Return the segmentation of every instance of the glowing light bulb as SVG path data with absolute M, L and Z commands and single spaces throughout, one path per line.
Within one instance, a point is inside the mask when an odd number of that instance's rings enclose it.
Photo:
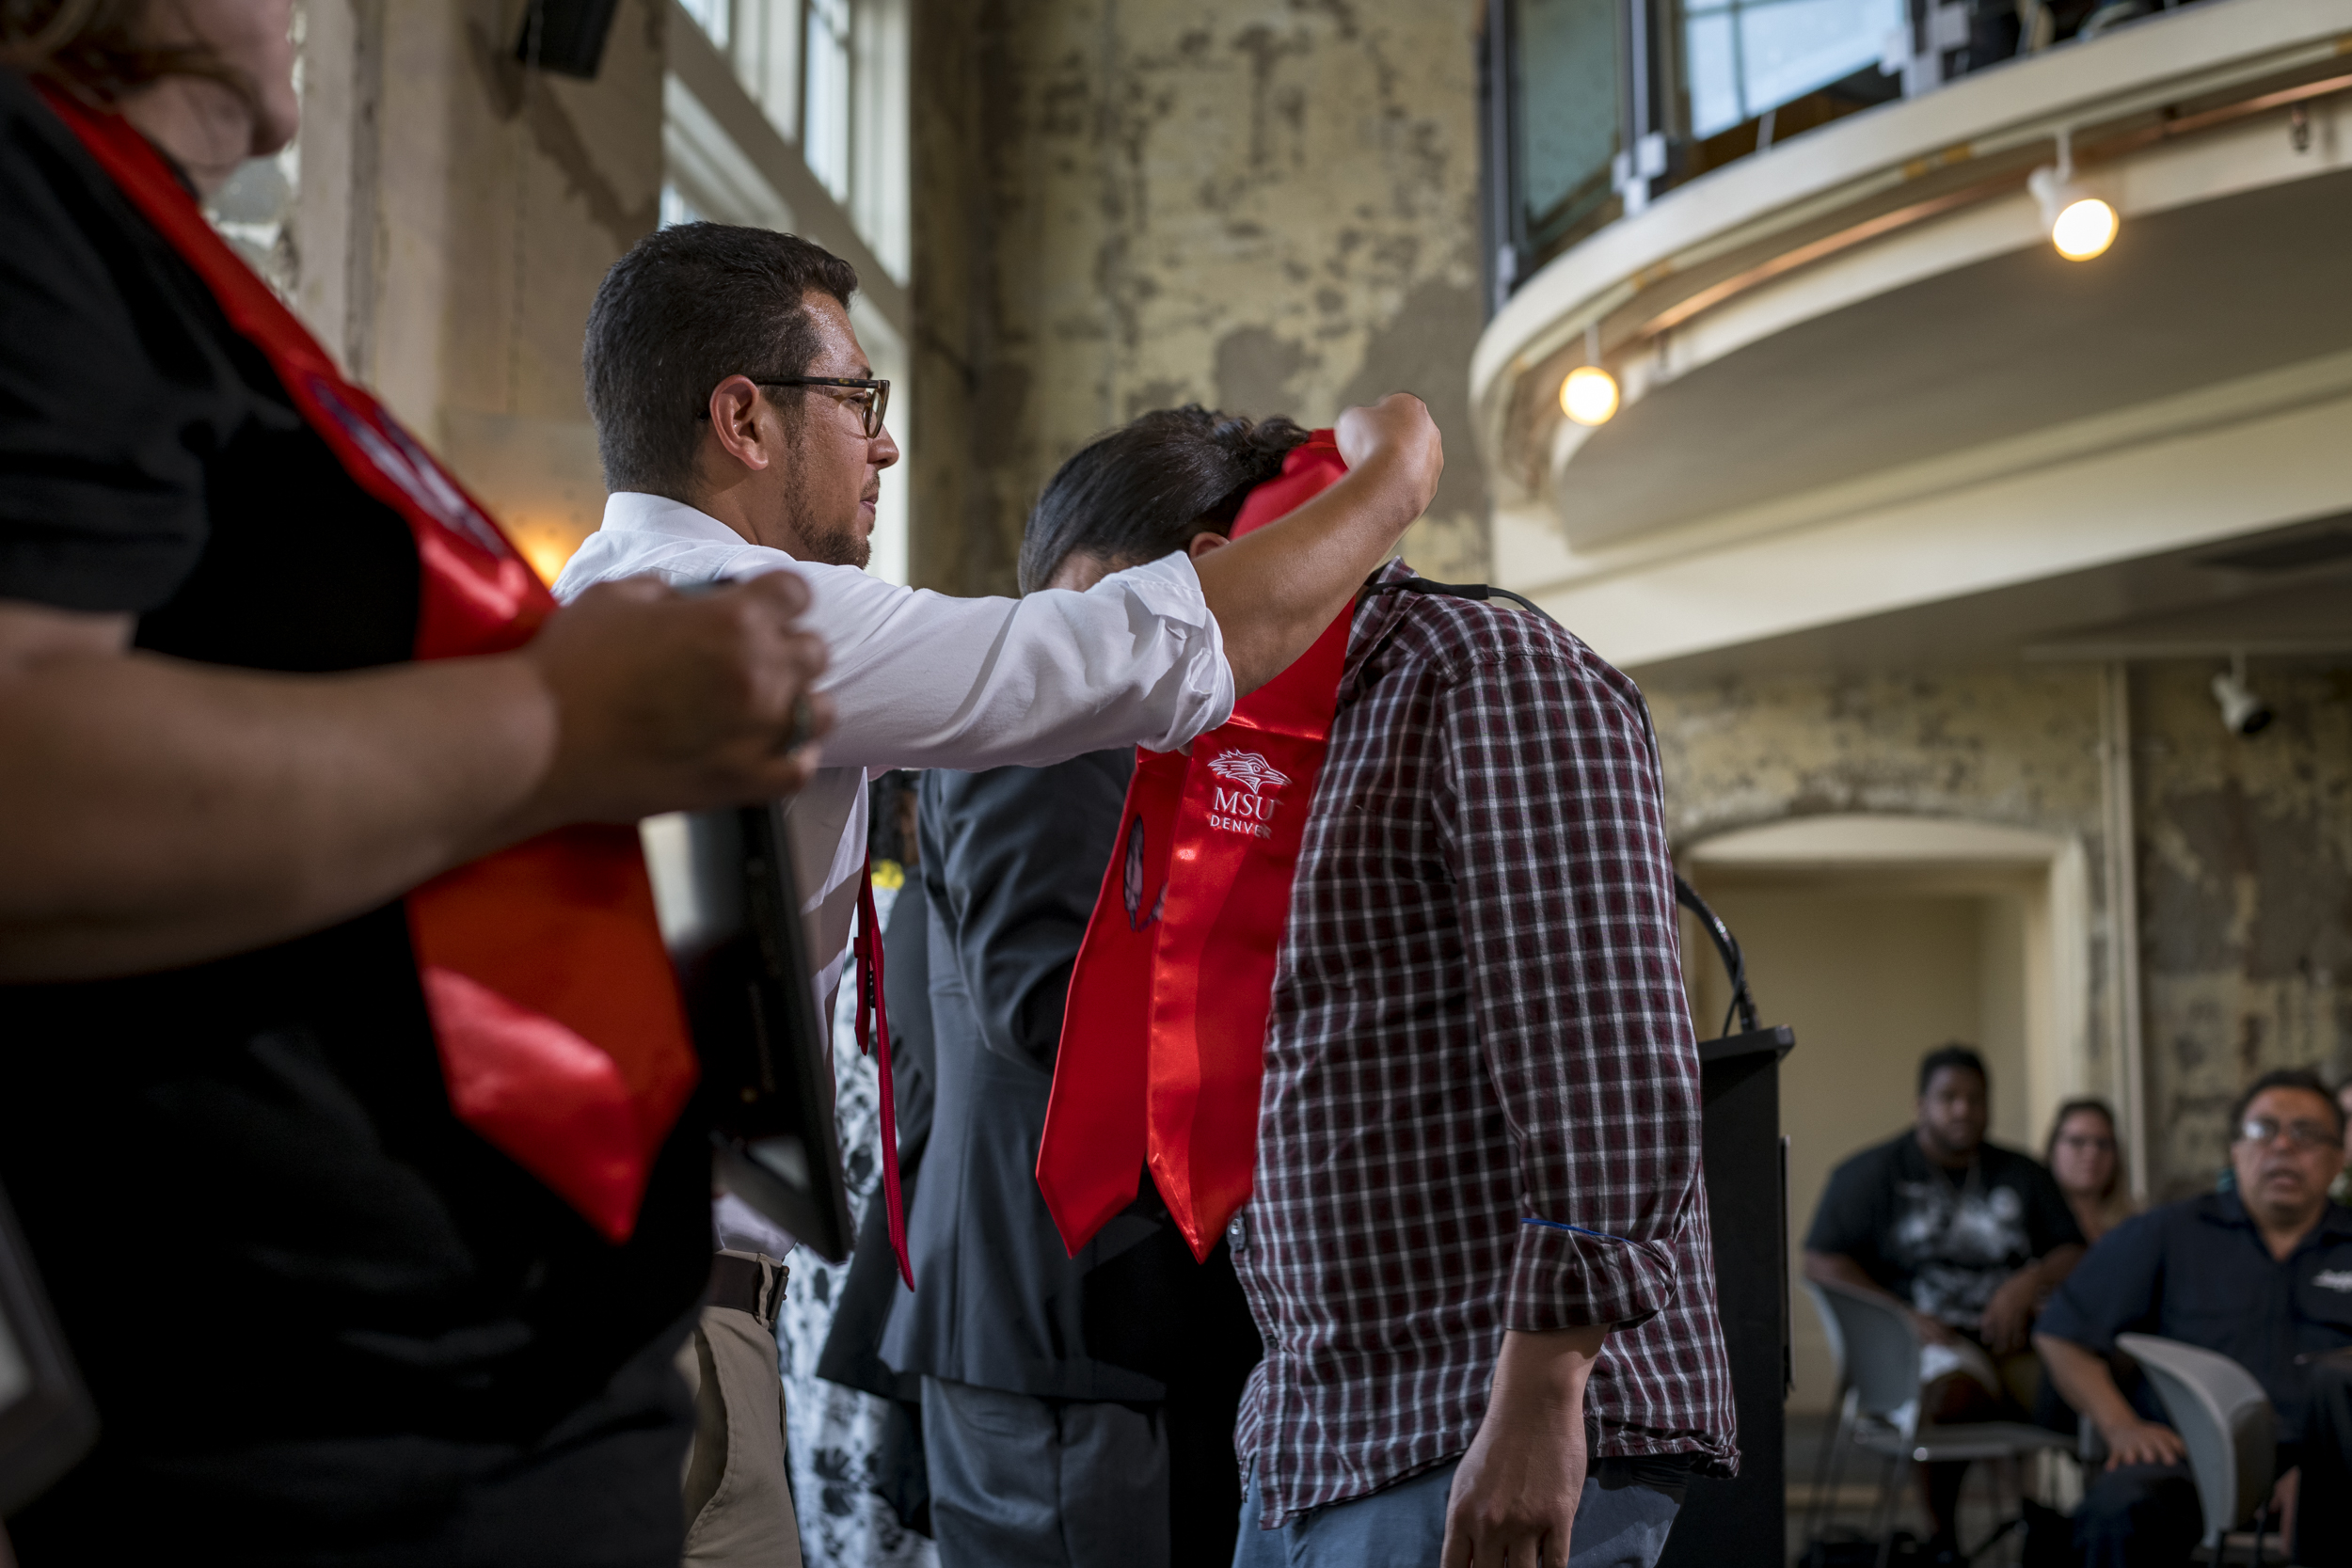
M 2112 245 L 2120 223 L 2113 207 L 2097 198 L 2080 198 L 2066 205 L 2051 223 L 2051 239 L 2056 249 L 2068 260 L 2086 261 L 2103 254 Z
M 580 543 L 580 536 L 560 525 L 551 526 L 526 522 L 510 527 L 510 538 L 542 581 L 552 586 Z
M 1619 408 L 1620 393 L 1614 378 L 1597 366 L 1586 365 L 1573 370 L 1563 384 L 1560 398 L 1563 412 L 1572 420 L 1584 426 L 1597 426 L 1609 420 Z

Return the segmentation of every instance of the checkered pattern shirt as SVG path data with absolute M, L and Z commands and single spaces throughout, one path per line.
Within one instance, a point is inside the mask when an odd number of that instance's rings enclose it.
M 1653 747 L 1638 689 L 1575 638 L 1535 615 L 1466 600 L 1387 591 L 1359 607 L 1277 969 L 1262 1100 L 1254 1197 L 1232 1227 L 1233 1255 L 1266 1346 L 1243 1404 L 1236 1446 L 1259 1474 L 1269 1528 L 1464 1454 L 1485 1413 L 1502 1332 L 1613 1324 L 1585 1397 L 1595 1456 L 1694 1455 L 1708 1471 L 1727 1475 L 1737 1464 L 1730 1376 L 1719 1327 L 1701 1172 L 1698 1058 L 1680 981 L 1673 879 Z M 1412 576 L 1392 562 L 1380 582 Z

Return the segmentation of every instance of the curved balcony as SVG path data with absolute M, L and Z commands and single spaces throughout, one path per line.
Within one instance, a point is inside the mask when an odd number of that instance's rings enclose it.
M 1909 641 L 2010 649 L 2099 633 L 2113 647 L 2224 600 L 2292 585 L 2303 609 L 2269 619 L 2279 639 L 2352 647 L 2343 595 L 2206 562 L 2266 559 L 2334 573 L 2352 553 L 2352 535 L 2329 520 L 2352 508 L 2352 0 L 2208 0 L 1946 80 L 1954 54 L 1887 52 L 1912 96 L 1864 105 L 1852 76 L 1804 97 L 1803 135 L 1772 135 L 1788 103 L 1715 133 L 1718 165 L 1702 136 L 1614 157 L 1614 182 L 1574 221 L 1581 233 L 1508 294 L 1478 344 L 1470 389 L 1497 490 L 1496 579 L 1539 598 L 1621 663 L 1647 666 L 1772 643 L 1883 655 L 1885 641 L 1830 629 L 1880 626 L 1899 613 Z M 2032 176 L 2058 161 L 2063 141 L 2078 185 L 2121 214 L 2113 248 L 2081 263 L 2057 255 Z M 1614 374 L 1623 404 L 1593 429 L 1563 416 L 1563 381 L 1588 361 Z M 1620 83 L 1675 75 L 1623 53 L 1638 25 L 1617 25 Z M 1534 93 L 1523 3 L 1513 96 Z M 1777 0 L 1793 8 L 1862 17 L 1860 0 Z M 1915 42 L 1963 8 L 1930 3 L 1907 35 Z M 2247 627 L 2223 627 L 2211 640 L 2248 642 Z M 1843 64 L 1823 47 L 1813 75 Z

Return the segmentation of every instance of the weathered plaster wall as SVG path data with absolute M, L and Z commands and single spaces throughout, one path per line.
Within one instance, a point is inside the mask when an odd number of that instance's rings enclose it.
M 1993 986 L 2020 962 L 2038 974 L 2016 1001 L 2047 1009 L 2031 1019 L 1990 1010 L 1977 1038 L 1997 1059 L 2004 1031 L 2024 1028 L 2011 1049 L 2042 1053 L 2002 1085 L 2004 1137 L 2030 1144 L 2041 1136 L 2035 1122 L 2062 1098 L 2090 1090 L 2123 1100 L 2117 1021 L 2107 990 L 2110 928 L 2095 869 L 2105 856 L 2099 673 L 2080 667 L 2010 665 L 1929 672 L 1693 680 L 1654 676 L 1645 682 L 1660 733 L 1670 827 L 1679 850 L 1726 832 L 1803 817 L 1851 814 L 1961 820 L 2032 832 L 2074 847 L 2044 882 L 2037 872 L 2005 887 L 2002 873 L 1899 864 L 1850 868 L 1839 886 L 1848 897 L 2000 893 L 1984 910 L 2010 922 L 2007 952 L 1953 953 L 1967 983 Z M 1883 976 L 1855 975 L 1835 1035 L 1872 1039 L 1878 1018 L 1854 1014 Z M 1784 932 L 1756 932 L 1758 950 L 1793 952 Z M 1904 1068 L 1933 1039 L 1909 1038 L 1898 1047 Z M 2065 950 L 2029 958 L 2021 943 L 2063 942 Z M 1848 1129 L 1850 1146 L 1880 1132 L 1874 1124 Z
M 604 491 L 582 393 L 580 341 L 588 306 L 606 268 L 657 222 L 661 177 L 662 7 L 654 0 L 623 0 L 596 79 L 586 83 L 521 69 L 511 54 L 524 10 L 518 0 L 308 0 L 304 40 L 305 119 L 293 296 L 316 332 L 452 465 L 529 550 L 557 558 L 599 517 Z
M 2239 739 L 2221 729 L 2206 663 L 2178 660 L 2133 667 L 2131 714 L 2140 992 L 2153 1196 L 2168 1198 L 2206 1188 L 2227 1159 L 2226 1108 L 2247 1083 L 2274 1066 L 2313 1066 L 2332 1080 L 2352 1072 L 2352 672 L 2256 664 L 2250 678 L 2279 715 L 2262 736 Z M 1677 844 L 1783 818 L 1849 811 L 1959 817 L 2074 837 L 2094 867 L 2104 856 L 2098 673 L 2090 668 L 2019 665 L 1950 672 L 1645 683 L 1659 726 L 1670 819 Z M 2086 954 L 2093 1057 L 2107 1049 L 2106 913 L 2095 877 Z
M 2312 1066 L 2333 1081 L 2352 1071 L 2352 672 L 2254 663 L 2249 681 L 2277 710 L 2273 725 L 2251 738 L 2225 734 L 2208 689 L 2212 667 L 2195 662 L 2144 666 L 2134 671 L 2143 975 L 2151 1071 L 2150 1108 L 2164 1168 L 2174 1193 L 2202 1187 L 2227 1162 L 2226 1109 L 2257 1074 L 2277 1067 Z
M 1684 684 L 1663 677 L 1644 682 L 1659 729 L 1672 830 L 1678 843 L 1790 816 L 1856 812 L 1961 817 L 2097 841 L 2102 801 L 2098 741 L 2099 696 L 2096 673 L 2072 666 L 2017 666 L 1934 673 L 1721 680 Z
M 1345 404 L 1402 388 L 1426 398 L 1450 441 L 1446 484 L 1406 551 L 1431 576 L 1485 575 L 1485 483 L 1469 434 L 1466 364 L 1481 325 L 1475 0 L 917 0 L 914 37 L 915 260 L 921 450 L 914 480 L 914 579 L 964 592 L 1009 592 L 1022 524 L 1039 485 L 1085 439 L 1148 408 L 1189 401 L 1325 424 Z

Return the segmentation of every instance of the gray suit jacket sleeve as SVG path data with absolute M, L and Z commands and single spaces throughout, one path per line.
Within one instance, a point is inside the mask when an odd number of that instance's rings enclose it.
M 1130 752 L 1095 752 L 1050 769 L 1007 768 L 977 774 L 944 775 L 940 789 L 943 864 L 935 883 L 953 903 L 946 924 L 955 934 L 952 960 L 964 984 L 983 1048 L 1045 1073 L 1054 1068 L 1073 961 L 1097 897 L 1132 769 Z

